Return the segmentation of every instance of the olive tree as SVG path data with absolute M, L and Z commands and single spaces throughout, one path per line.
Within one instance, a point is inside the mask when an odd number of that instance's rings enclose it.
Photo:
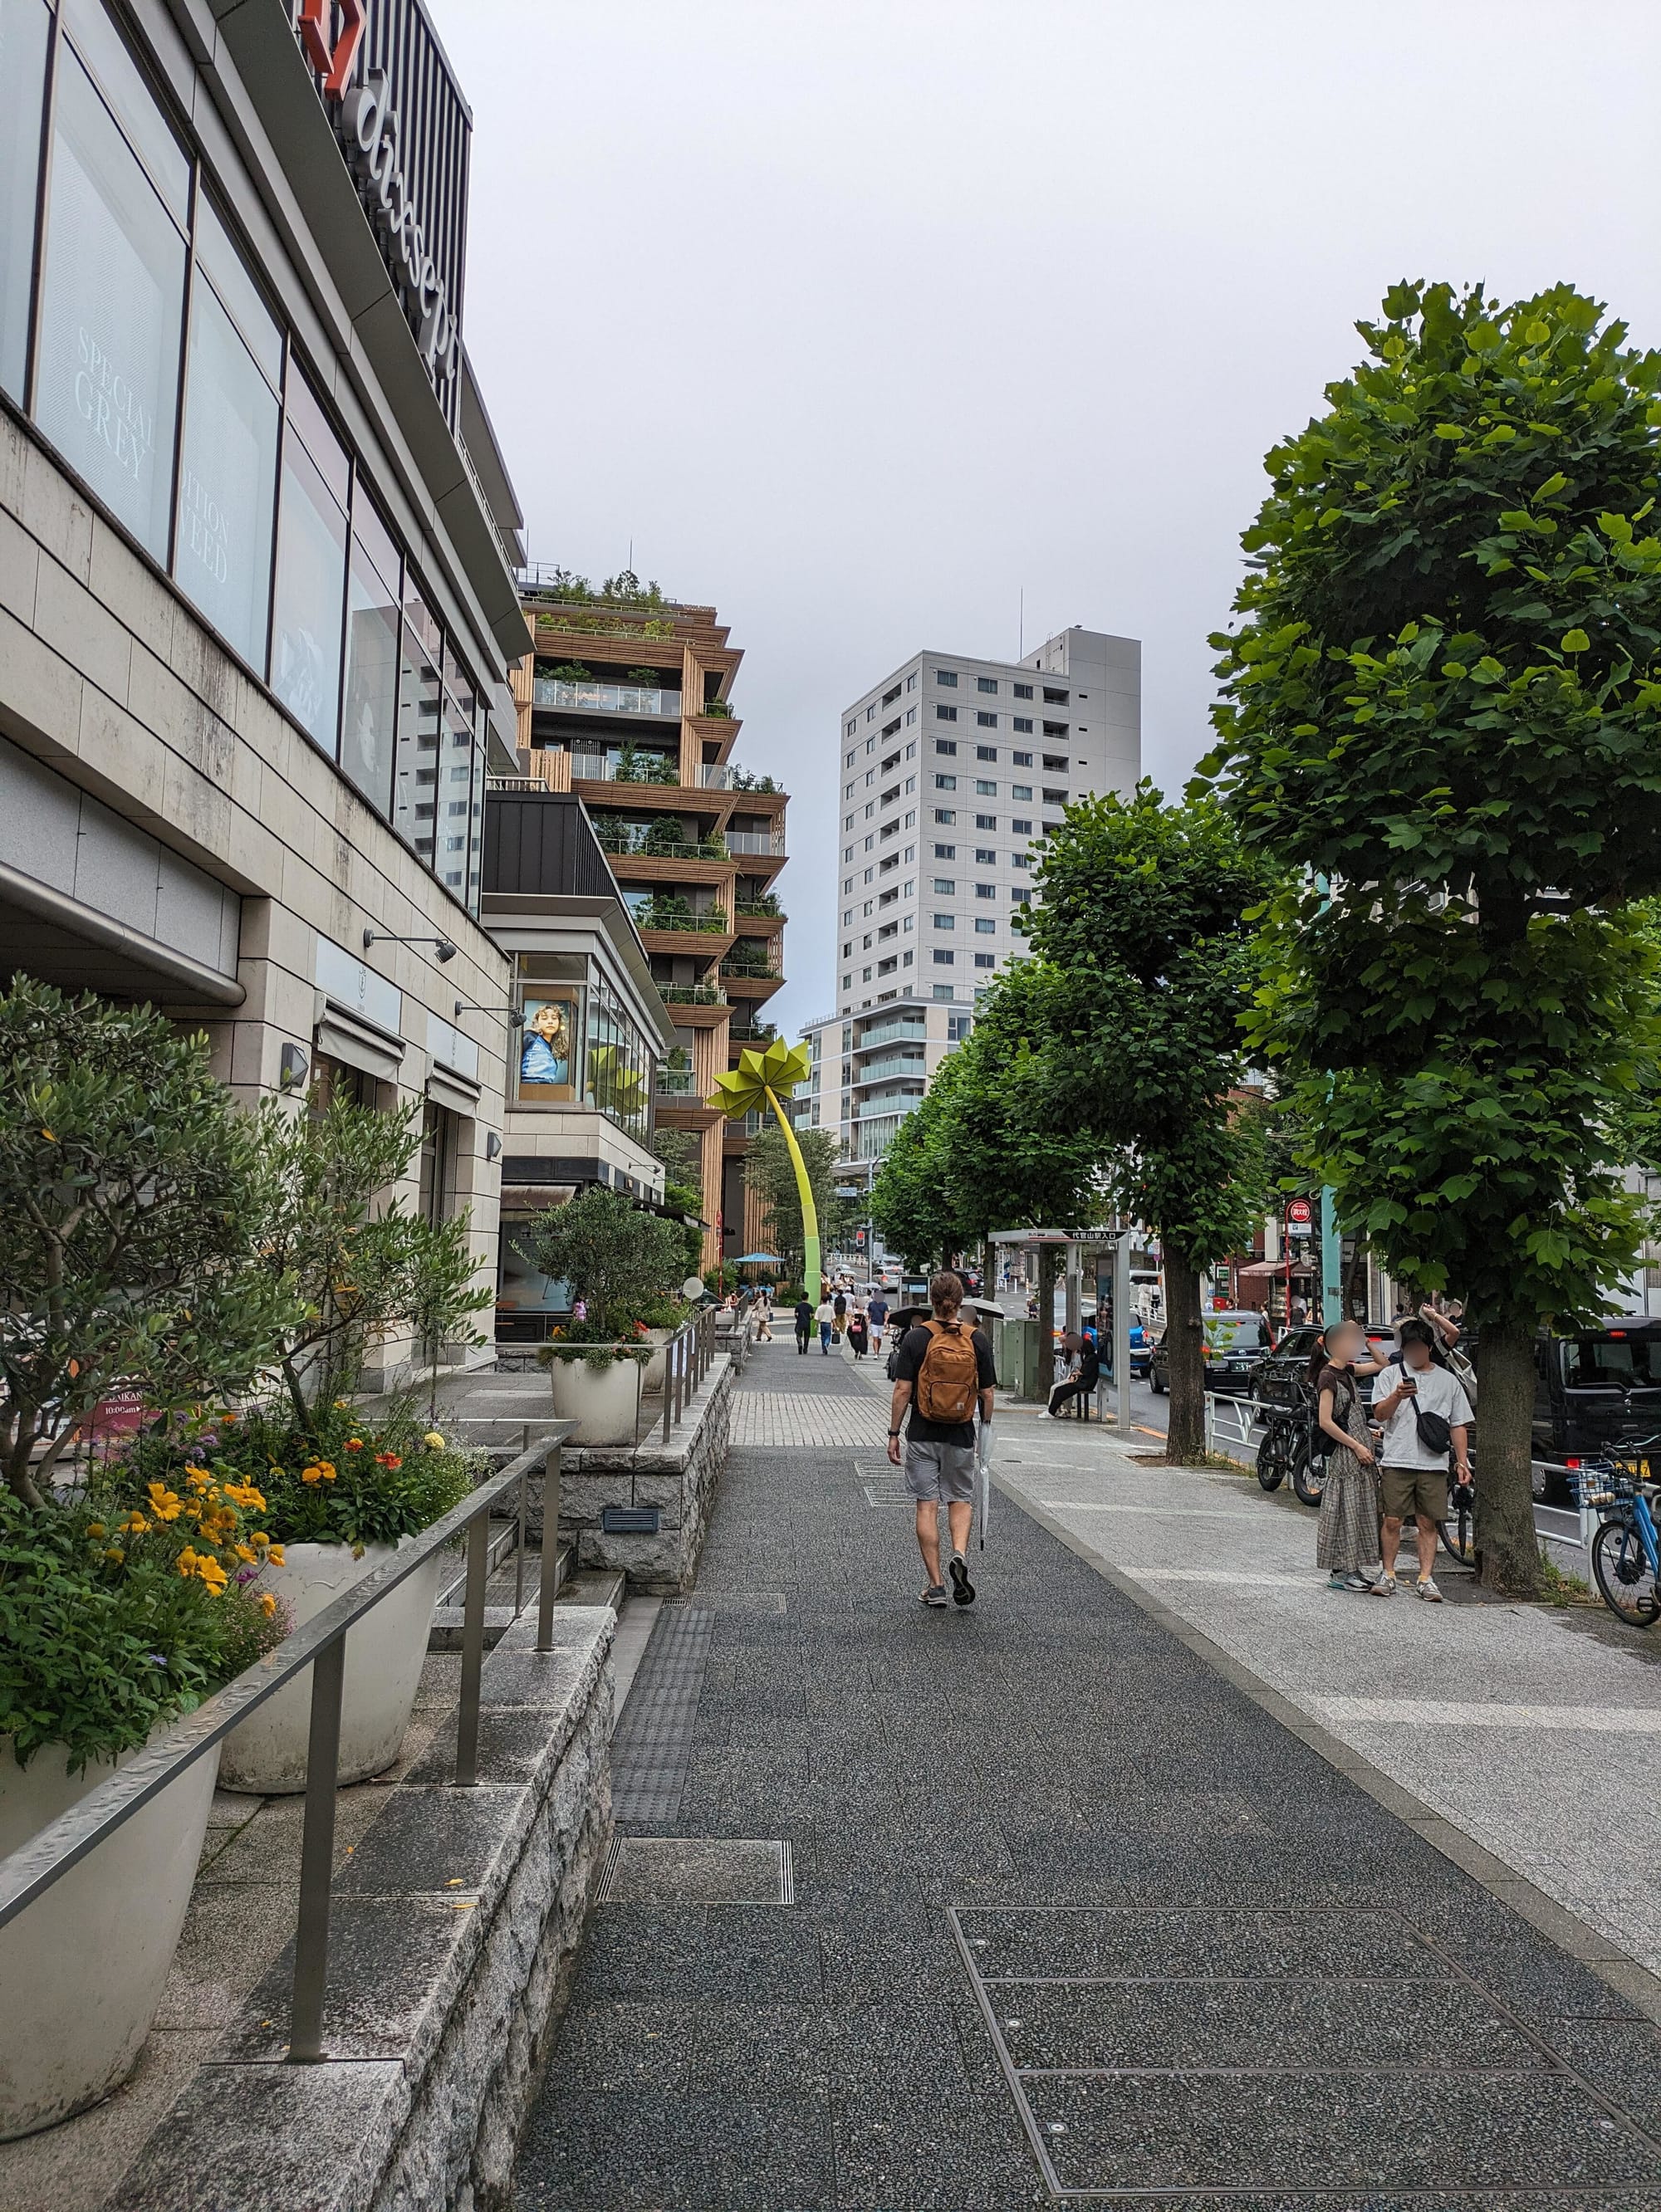
M 1661 356 L 1628 348 L 1623 326 L 1566 285 L 1504 307 L 1473 289 L 1401 283 L 1360 331 L 1368 358 L 1326 392 L 1327 410 L 1269 454 L 1269 495 L 1244 541 L 1253 563 L 1221 652 L 1214 775 L 1245 843 L 1299 876 L 1269 911 L 1256 1041 L 1287 1079 L 1310 1124 L 1312 1163 L 1393 1272 L 1427 1287 L 1456 1290 L 1479 1328 L 1478 1539 L 1488 1581 L 1527 1591 L 1538 1574 L 1530 1469 L 1535 1336 L 1542 1323 L 1595 1321 L 1639 1249 L 1642 1206 L 1623 1187 L 1623 1128 L 1655 1057 L 1654 951 L 1634 903 L 1661 887 L 1661 539 L 1652 532 L 1661 425 Z

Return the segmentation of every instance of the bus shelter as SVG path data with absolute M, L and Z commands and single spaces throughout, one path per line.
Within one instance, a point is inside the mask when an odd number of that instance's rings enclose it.
M 1001 1255 L 1037 1256 L 1040 1285 L 1054 1281 L 1044 1259 L 1060 1259 L 1065 1297 L 1064 1326 L 1074 1332 L 1080 1327 L 1085 1281 L 1092 1280 L 1096 1296 L 1096 1333 L 1102 1377 L 1115 1393 L 1116 1425 L 1127 1438 L 1131 1430 L 1129 1346 L 1131 1228 L 1111 1226 L 1074 1229 L 1037 1228 L 995 1232 L 990 1241 Z M 1008 1382 L 1025 1397 L 1047 1397 L 1050 1387 L 1050 1358 L 1054 1322 L 1041 1291 L 1038 1321 L 1020 1324 L 1007 1320 L 1002 1332 L 1010 1369 Z M 1000 1359 L 1000 1381 L 1006 1380 Z

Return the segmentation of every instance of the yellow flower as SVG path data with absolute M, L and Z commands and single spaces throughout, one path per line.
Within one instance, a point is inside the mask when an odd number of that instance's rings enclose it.
M 434 1430 L 424 1433 L 423 1441 L 429 1448 L 435 1449 L 442 1449 L 446 1448 L 446 1440 L 441 1433 Z
M 88 1532 L 90 1536 L 95 1538 L 101 1538 L 107 1533 L 106 1524 L 100 1521 L 94 1521 L 88 1523 Z
M 198 1466 L 187 1465 L 185 1472 L 191 1488 L 198 1492 L 210 1489 L 213 1480 L 210 1470 Z
M 193 1547 L 186 1547 L 178 1555 L 177 1568 L 181 1577 L 189 1578 L 197 1570 L 198 1556 Z
M 263 1611 L 267 1618 L 274 1616 L 277 1608 L 277 1601 L 274 1594 L 268 1592 L 261 1594 L 259 1601 Z
M 226 1571 L 216 1559 L 203 1556 L 197 1563 L 196 1571 L 200 1579 L 216 1595 L 222 1593 L 227 1586 L 228 1578 Z
M 325 1481 L 334 1481 L 337 1478 L 337 1470 L 333 1463 L 327 1461 L 319 1462 L 319 1472 Z
M 285 1556 L 282 1547 L 271 1542 L 267 1549 L 267 1559 L 270 1564 L 278 1566 L 285 1565 Z
M 252 1547 L 246 1543 L 239 1542 L 234 1547 L 234 1555 L 245 1563 L 252 1564 L 256 1563 L 258 1555 Z
M 322 1478 L 322 1468 L 314 1463 L 305 1467 L 301 1471 L 301 1481 L 309 1486 L 315 1486 Z
M 265 1530 L 252 1532 L 251 1540 L 254 1546 L 261 1547 L 269 1546 L 271 1540 Z
M 149 1532 L 150 1523 L 137 1511 L 132 1510 L 121 1525 L 121 1533 L 131 1534 L 142 1534 Z
M 167 1522 L 177 1518 L 181 1509 L 181 1499 L 161 1481 L 154 1481 L 146 1486 L 152 1510 L 158 1520 Z
M 117 1547 L 106 1550 L 103 1555 L 106 1560 L 118 1564 L 124 1563 L 125 1553 Z

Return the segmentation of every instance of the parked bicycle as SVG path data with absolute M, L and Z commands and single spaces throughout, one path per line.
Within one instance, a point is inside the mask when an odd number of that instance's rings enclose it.
M 1589 1464 L 1581 1471 L 1580 1504 L 1596 1509 L 1602 1517 L 1593 1536 L 1591 1553 L 1594 1581 L 1605 1604 L 1622 1622 L 1648 1630 L 1661 1615 L 1661 1541 L 1658 1538 L 1655 1513 L 1661 1487 L 1649 1480 L 1651 1448 L 1661 1456 L 1661 1437 L 1637 1441 L 1620 1453 Z
M 1268 1428 L 1259 1444 L 1256 1464 L 1257 1478 L 1265 1492 L 1274 1492 L 1289 1478 L 1296 1495 L 1306 1506 L 1319 1508 L 1326 1476 L 1325 1438 L 1317 1427 L 1313 1403 L 1308 1397 L 1294 1407 L 1275 1407 L 1269 1412 Z

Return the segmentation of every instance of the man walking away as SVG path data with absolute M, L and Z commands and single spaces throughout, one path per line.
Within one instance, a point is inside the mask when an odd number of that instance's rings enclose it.
M 916 1502 L 916 1535 L 928 1580 L 921 1599 L 927 1607 L 944 1607 L 947 1590 L 940 1572 L 940 1507 L 946 1508 L 952 1547 L 948 1567 L 955 1603 L 967 1607 L 976 1601 L 965 1559 L 971 1526 L 975 1471 L 975 1414 L 977 1405 L 983 1425 L 991 1423 L 995 1404 L 995 1370 L 989 1339 L 961 1320 L 962 1284 L 955 1273 L 940 1272 L 928 1284 L 932 1320 L 908 1329 L 897 1352 L 888 1445 L 889 1460 L 900 1466 L 902 1425 L 910 1407 L 904 1462 L 908 1487 Z
M 1386 1369 L 1376 1386 L 1371 1419 L 1384 1427 L 1380 1450 L 1384 1571 L 1372 1594 L 1390 1596 L 1396 1587 L 1394 1568 L 1404 1518 L 1415 1516 L 1420 1569 L 1415 1594 L 1432 1602 L 1442 1601 L 1433 1576 L 1439 1523 L 1447 1519 L 1450 1449 L 1459 1482 L 1469 1482 L 1468 1428 L 1473 1413 L 1457 1377 L 1432 1360 L 1433 1331 L 1417 1316 L 1404 1319 L 1398 1328 L 1402 1366 Z
M 885 1296 L 879 1288 L 868 1302 L 867 1311 L 871 1339 L 871 1349 L 880 1350 L 890 1310 Z
M 1056 1419 L 1063 1407 L 1070 1401 L 1093 1396 L 1099 1379 L 1099 1355 L 1094 1340 L 1070 1332 L 1062 1340 L 1068 1360 L 1068 1377 L 1052 1390 L 1045 1413 L 1039 1419 Z
M 821 1301 L 814 1317 L 818 1322 L 822 1354 L 828 1358 L 836 1322 L 835 1309 L 831 1300 L 827 1297 Z
M 814 1318 L 814 1310 L 805 1291 L 794 1307 L 794 1317 L 798 1353 L 805 1355 L 808 1349 Z

